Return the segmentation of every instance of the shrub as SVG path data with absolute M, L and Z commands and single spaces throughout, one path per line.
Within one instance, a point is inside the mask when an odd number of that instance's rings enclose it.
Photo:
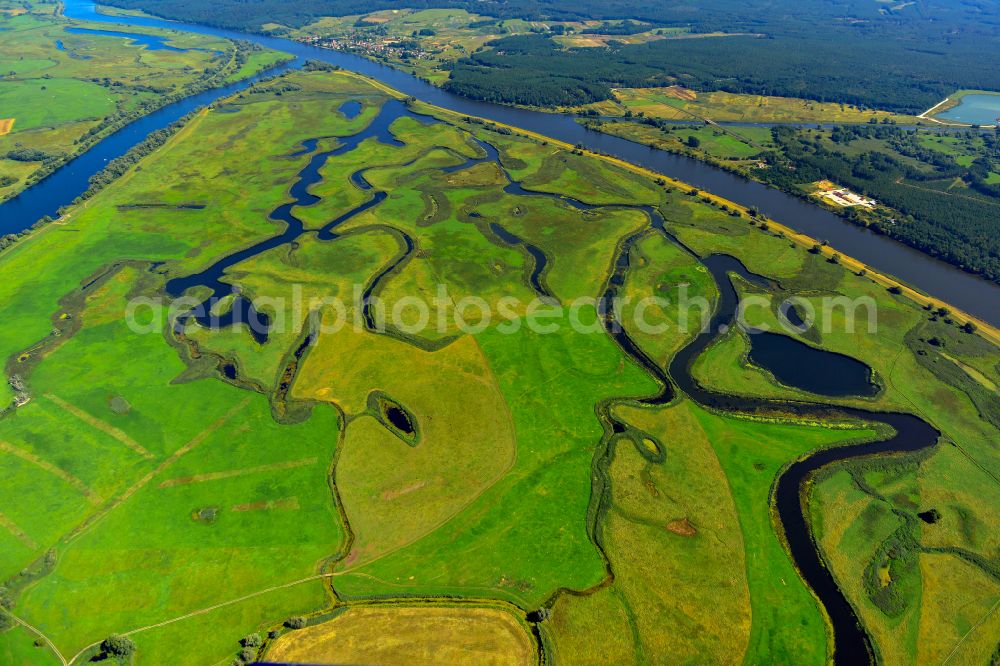
M 42 162 L 52 157 L 43 151 L 35 149 L 25 148 L 19 148 L 8 152 L 5 157 L 11 160 L 23 162 Z
M 106 655 L 117 657 L 129 657 L 135 653 L 135 645 L 131 639 L 126 636 L 113 634 L 101 642 L 100 648 Z

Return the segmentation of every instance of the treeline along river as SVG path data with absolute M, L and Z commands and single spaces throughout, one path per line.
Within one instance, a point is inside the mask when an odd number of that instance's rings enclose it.
M 853 225 L 812 204 L 693 159 L 677 155 L 585 129 L 570 116 L 507 107 L 467 99 L 444 91 L 411 75 L 355 55 L 315 47 L 284 39 L 141 17 L 99 15 L 92 0 L 66 0 L 64 13 L 70 18 L 100 22 L 178 30 L 224 38 L 250 40 L 262 46 L 296 56 L 296 60 L 282 66 L 279 70 L 301 66 L 306 59 L 318 60 L 369 76 L 402 92 L 447 109 L 519 127 L 614 156 L 683 181 L 748 207 L 754 206 L 779 223 L 829 243 L 840 252 L 853 257 L 879 271 L 893 275 L 992 324 L 1000 327 L 1000 285 L 977 277 L 892 240 Z M 45 180 L 0 206 L 0 233 L 13 233 L 28 228 L 44 215 L 54 216 L 59 207 L 67 204 L 87 189 L 88 179 L 112 159 L 122 155 L 156 129 L 164 128 L 194 109 L 248 87 L 254 79 L 204 92 L 155 112 L 114 133 Z

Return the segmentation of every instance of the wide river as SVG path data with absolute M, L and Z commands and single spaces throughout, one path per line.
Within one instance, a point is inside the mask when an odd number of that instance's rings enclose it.
M 311 46 L 284 39 L 142 17 L 109 17 L 97 13 L 93 0 L 65 0 L 65 15 L 74 19 L 171 29 L 232 39 L 250 40 L 264 47 L 294 55 L 298 60 L 289 66 L 297 66 L 307 59 L 320 60 L 379 80 L 391 87 L 430 103 L 465 114 L 487 118 L 609 154 L 691 184 L 748 207 L 755 206 L 776 221 L 818 239 L 826 240 L 841 253 L 852 256 L 881 272 L 892 274 L 926 293 L 946 301 L 994 325 L 1000 326 L 1000 285 L 984 280 L 883 236 L 876 235 L 810 203 L 704 163 L 583 128 L 573 117 L 508 107 L 458 97 L 406 73 L 351 54 Z M 86 189 L 88 178 L 109 160 L 122 154 L 154 130 L 167 125 L 193 109 L 245 87 L 246 83 L 209 91 L 157 111 L 110 136 L 36 186 L 0 206 L 0 234 L 25 229 L 44 215 L 51 215 Z

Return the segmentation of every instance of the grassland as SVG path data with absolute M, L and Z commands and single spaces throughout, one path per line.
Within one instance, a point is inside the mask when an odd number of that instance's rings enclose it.
M 276 661 L 307 663 L 391 663 L 438 664 L 443 660 L 454 663 L 474 661 L 483 664 L 527 666 L 536 662 L 534 642 L 525 626 L 507 612 L 497 608 L 441 605 L 410 607 L 395 604 L 382 607 L 375 606 L 350 608 L 331 621 L 282 636 L 268 653 L 268 659 Z
M 862 109 L 848 105 L 793 98 L 738 94 L 718 91 L 701 93 L 678 86 L 662 88 L 628 88 L 615 90 L 615 96 L 623 112 L 666 120 L 709 120 L 717 122 L 811 123 L 864 123 L 887 120 L 909 124 L 919 122 L 916 118 L 882 111 Z
M 291 188 L 309 161 L 376 123 L 392 95 L 346 72 L 295 72 L 276 86 L 257 86 L 201 114 L 114 184 L 0 254 L 0 355 L 31 401 L 0 416 L 0 458 L 10 501 L 0 502 L 0 570 L 14 614 L 51 640 L 61 657 L 87 659 L 110 633 L 126 633 L 137 643 L 136 663 L 222 663 L 237 659 L 426 660 L 532 661 L 539 655 L 586 663 L 827 661 L 825 616 L 785 551 L 770 504 L 775 479 L 789 463 L 819 448 L 875 436 L 869 426 L 754 420 L 705 411 L 682 395 L 656 408 L 637 402 L 660 389 L 650 374 L 605 332 L 592 305 L 551 317 L 557 331 L 446 326 L 438 331 L 329 326 L 339 313 L 311 296 L 346 296 L 358 285 L 371 288 L 389 308 L 447 287 L 452 310 L 467 295 L 497 307 L 504 296 L 529 301 L 542 286 L 559 302 L 602 294 L 624 239 L 634 239 L 622 288 L 626 296 L 671 295 L 679 284 L 711 305 L 718 293 L 697 256 L 728 251 L 779 282 L 778 296 L 869 295 L 880 307 L 877 335 L 831 330 L 807 341 L 869 362 L 884 392 L 844 404 L 917 412 L 936 425 L 951 445 L 900 463 L 864 461 L 817 478 L 809 507 L 822 552 L 884 655 L 912 656 L 924 626 L 884 614 L 885 600 L 870 601 L 857 561 L 885 566 L 885 530 L 933 505 L 943 518 L 919 530 L 918 567 L 905 569 L 905 612 L 947 625 L 920 655 L 986 655 L 991 569 L 982 565 L 996 550 L 996 434 L 986 380 L 999 384 L 997 348 L 873 283 L 749 223 L 745 215 L 613 163 L 414 104 L 441 122 L 401 115 L 387 127 L 400 144 L 369 139 L 326 160 L 311 191 L 319 200 L 292 208 L 305 227 L 298 239 L 236 263 L 221 277 L 290 325 L 257 344 L 242 327 L 175 330 L 162 304 L 147 306 L 129 326 L 128 303 L 164 295 L 166 280 L 203 271 L 223 258 L 284 231 L 272 212 L 294 200 Z M 699 381 L 725 392 L 813 399 L 744 364 L 735 336 L 710 352 Z M 696 331 L 678 329 L 684 313 L 668 302 L 651 313 L 670 324 L 668 335 L 628 330 L 648 356 L 663 367 Z M 0 633 L 0 654 L 45 664 L 55 654 L 19 626 Z M 660 233 L 634 204 L 656 206 L 690 253 Z M 316 230 L 379 193 L 385 197 L 326 236 Z M 485 155 L 475 138 L 496 148 L 500 161 L 447 170 Z M 877 531 L 849 524 L 878 504 Z M 269 639 L 242 657 L 239 640 L 255 632 Z M 386 404 L 405 412 L 411 433 L 389 422 Z M 537 259 L 525 245 L 544 253 L 547 267 L 531 282 Z M 350 121 L 338 111 L 347 100 L 362 106 Z M 350 177 L 361 167 L 370 191 Z M 928 340 L 945 339 L 946 358 Z M 563 196 L 600 206 L 589 211 Z M 506 191 L 511 178 L 527 191 Z
M 732 251 L 737 242 L 749 267 L 780 279 L 782 287 L 777 302 L 792 295 L 801 298 L 818 312 L 821 320 L 804 341 L 859 358 L 872 367 L 883 390 L 874 400 L 849 399 L 846 403 L 869 409 L 915 411 L 941 429 L 945 444 L 926 459 L 861 463 L 818 480 L 813 518 L 825 557 L 874 638 L 882 657 L 892 664 L 915 660 L 926 639 L 923 616 L 945 599 L 977 594 L 979 576 L 996 577 L 994 540 L 982 528 L 996 519 L 994 507 L 1000 484 L 991 471 L 998 461 L 995 417 L 985 417 L 1000 408 L 1000 397 L 981 382 L 1000 379 L 994 348 L 977 337 L 960 331 L 948 316 L 917 308 L 870 282 L 806 251 L 792 249 L 784 238 L 737 221 L 726 234 L 709 235 L 693 227 L 678 229 L 679 236 L 701 252 Z M 702 384 L 727 393 L 817 401 L 817 396 L 777 384 L 771 375 L 747 362 L 748 336 L 732 332 L 694 364 L 694 375 Z M 822 298 L 836 295 L 871 298 L 877 307 L 877 332 L 869 334 L 863 311 L 859 314 L 861 325 L 849 333 L 841 310 L 823 319 Z M 937 587 L 938 600 L 925 599 L 920 590 L 930 583 L 928 567 L 916 564 L 932 554 L 946 567 L 978 566 L 977 576 L 940 574 L 957 586 L 944 593 Z M 909 560 L 897 570 L 885 568 L 888 582 L 899 576 L 898 586 L 885 582 L 888 591 L 880 597 L 865 580 L 879 569 L 878 556 L 901 543 L 908 544 Z M 775 309 L 755 313 L 747 324 L 781 330 Z M 935 508 L 942 518 L 931 525 L 923 523 L 916 514 Z M 990 654 L 985 638 L 975 649 L 983 660 Z M 958 646 L 952 633 L 947 647 L 931 648 L 946 653 Z M 857 563 L 875 563 L 866 573 Z M 956 359 L 975 372 L 971 374 L 956 364 Z M 961 557 L 943 558 L 940 549 Z M 745 284 L 738 283 L 746 294 L 754 291 Z M 872 601 L 890 596 L 893 603 Z M 932 338 L 940 340 L 940 347 L 926 341 Z M 966 631 L 975 623 L 963 620 Z
M 175 98 L 192 93 L 201 86 L 219 85 L 248 77 L 286 58 L 277 52 L 238 50 L 235 43 L 210 37 L 187 35 L 178 32 L 146 30 L 147 34 L 163 37 L 170 45 L 183 51 L 153 49 L 119 37 L 68 32 L 66 28 L 108 28 L 103 24 L 69 21 L 55 15 L 55 4 L 41 4 L 30 13 L 0 15 L 0 108 L 4 119 L 0 123 L 0 200 L 10 197 L 109 132 Z
M 770 128 L 760 127 L 728 127 L 708 125 L 690 125 L 686 124 L 655 126 L 628 120 L 608 121 L 585 120 L 585 125 L 589 128 L 668 151 L 689 155 L 731 170 L 746 171 L 759 163 L 762 155 L 773 147 Z
M 861 433 L 788 425 L 766 425 L 714 416 L 687 402 L 659 410 L 622 409 L 616 414 L 666 446 L 666 460 L 655 464 L 642 454 L 640 444 L 624 435 L 614 443 L 614 459 L 609 469 L 612 498 L 602 528 L 603 542 L 616 575 L 613 583 L 590 597 L 561 597 L 553 609 L 552 637 L 556 658 L 571 663 L 588 663 L 710 660 L 729 663 L 785 662 L 825 663 L 826 657 L 824 621 L 815 601 L 799 580 L 776 535 L 767 506 L 771 483 L 782 464 L 798 455 Z M 605 633 L 596 630 L 604 617 L 622 616 L 621 628 Z

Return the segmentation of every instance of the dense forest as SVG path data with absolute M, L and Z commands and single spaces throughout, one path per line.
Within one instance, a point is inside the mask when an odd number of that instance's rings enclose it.
M 423 0 L 225 0 L 106 0 L 106 4 L 132 9 L 139 9 L 162 16 L 242 29 L 257 29 L 265 23 L 279 23 L 297 28 L 322 16 L 344 16 L 391 8 L 453 7 L 500 18 L 520 18 L 537 21 L 610 20 L 634 19 L 665 26 L 686 26 L 700 32 L 765 32 L 771 34 L 814 33 L 840 26 L 853 26 L 861 32 L 895 26 L 906 38 L 913 31 L 956 37 L 961 31 L 988 32 L 1000 24 L 994 0 L 923 0 L 893 9 L 872 0 L 800 0 L 788 3 L 788 12 L 781 12 L 773 0 L 698 0 L 683 2 L 675 0 L 653 3 L 641 0 Z
M 643 87 L 677 83 L 696 90 L 798 97 L 910 113 L 922 112 L 959 88 L 1000 89 L 1000 70 L 981 56 L 982 43 L 955 41 L 940 51 L 914 50 L 905 42 L 875 39 L 846 29 L 837 38 L 788 36 L 779 38 L 744 36 L 715 39 L 664 40 L 612 48 L 565 49 L 546 36 L 536 35 L 503 38 L 456 64 L 447 87 L 458 93 L 480 99 L 528 104 L 562 105 L 579 103 L 579 92 L 585 92 L 588 103 L 610 98 L 612 87 Z M 577 80 L 583 90 L 565 94 L 567 77 Z
M 669 40 L 604 48 L 566 49 L 542 34 L 503 38 L 456 64 L 447 87 L 460 94 L 497 102 L 564 106 L 609 98 L 613 86 L 646 86 L 674 80 L 693 89 L 790 96 L 913 113 L 922 112 L 958 88 L 1000 89 L 1000 71 L 988 54 L 1000 52 L 1000 12 L 993 0 L 924 0 L 892 6 L 872 0 L 804 0 L 788 4 L 790 12 L 777 11 L 772 0 L 699 0 L 695 2 L 644 3 L 637 0 L 553 0 L 546 2 L 526 0 L 252 0 L 106 0 L 115 6 L 145 10 L 165 17 L 246 30 L 260 30 L 265 23 L 299 27 L 325 15 L 348 15 L 392 7 L 458 7 L 489 16 L 538 20 L 644 20 L 656 26 L 684 27 L 696 33 L 719 31 L 745 34 L 739 37 Z M 620 23 L 622 35 L 637 29 L 634 23 Z M 557 24 L 552 32 L 563 33 L 564 27 Z
M 992 133 L 981 136 L 970 133 L 963 138 L 980 155 L 968 166 L 961 165 L 951 156 L 920 144 L 918 132 L 891 126 L 838 127 L 830 135 L 833 145 L 821 140 L 818 133 L 799 128 L 778 127 L 771 130 L 777 149 L 764 157 L 768 168 L 754 169 L 754 176 L 785 190 L 795 191 L 799 185 L 827 179 L 872 197 L 900 214 L 877 217 L 872 228 L 1000 283 L 1000 238 L 995 221 L 1000 218 L 1000 185 L 988 183 L 990 172 L 1000 170 L 1000 137 Z M 885 146 L 878 150 L 858 150 L 858 146 Z

